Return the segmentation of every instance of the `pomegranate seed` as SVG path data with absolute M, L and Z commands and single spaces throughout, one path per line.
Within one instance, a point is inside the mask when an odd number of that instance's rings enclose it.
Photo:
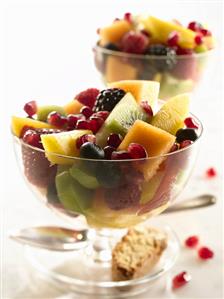
M 122 160 L 131 159 L 131 157 L 129 153 L 130 152 L 124 151 L 114 151 L 113 153 L 112 151 L 111 160 Z
M 85 119 L 84 115 L 80 114 L 75 114 L 77 115 L 71 114 L 67 116 L 68 130 L 72 130 L 75 129 L 77 122 L 77 121 L 83 119 L 81 120 L 85 120 Z
M 25 104 L 23 110 L 24 108 L 24 110 L 27 114 L 30 118 L 31 117 L 37 113 L 37 106 L 36 101 L 31 101 Z
M 151 107 L 148 103 L 148 101 L 141 101 L 140 105 L 143 109 L 148 115 L 150 118 L 153 116 L 153 112 Z
M 214 252 L 210 249 L 207 247 L 202 247 L 198 250 L 198 254 L 199 258 L 203 259 L 204 260 L 210 259 L 213 258 L 214 254 Z
M 108 138 L 107 141 L 107 145 L 109 146 L 113 146 L 111 147 L 117 148 L 120 144 L 122 140 L 122 138 L 119 134 L 111 133 Z
M 87 119 L 93 114 L 93 112 L 91 108 L 87 106 L 83 106 L 80 111 L 80 113 L 84 115 Z
M 192 55 L 193 54 L 193 50 L 192 49 L 180 48 L 182 47 L 177 47 L 176 52 L 177 55 Z
M 88 89 L 83 91 L 76 95 L 75 98 L 77 100 L 84 105 L 85 105 L 91 108 L 94 106 L 96 99 L 99 93 L 99 90 L 95 88 L 90 88 Z
M 168 46 L 173 47 L 175 47 L 178 43 L 180 37 L 178 32 L 174 31 L 170 33 L 168 37 L 167 42 Z
M 170 152 L 174 152 L 178 150 L 179 150 L 179 144 L 178 143 L 174 143 L 170 150 Z
M 115 149 L 117 148 L 115 148 L 111 146 L 107 146 L 105 147 L 104 148 L 105 157 L 107 160 L 111 160 L 112 153 L 117 150 Z
M 211 36 L 212 35 L 210 31 L 206 29 L 202 28 L 203 29 L 200 29 L 201 34 L 204 36 Z
M 104 120 L 102 118 L 98 117 L 92 117 L 91 115 L 89 122 L 89 127 L 92 132 L 95 133 L 99 130 L 104 122 Z
M 206 170 L 206 174 L 208 178 L 212 178 L 216 176 L 217 174 L 216 170 L 212 167 L 211 167 Z
M 136 143 L 133 143 L 129 144 L 128 148 L 128 152 L 131 158 L 133 159 L 137 159 L 146 158 L 148 155 L 145 149 L 142 145 Z
M 76 141 L 76 146 L 79 150 L 81 146 L 86 142 L 96 143 L 96 137 L 94 135 L 88 134 L 87 134 L 80 136 Z
M 196 32 L 196 31 L 200 30 L 202 26 L 201 25 L 201 24 L 195 21 L 191 22 L 188 24 L 188 29 L 189 29 Z
M 32 131 L 33 127 L 27 126 L 23 126 L 22 131 L 21 129 L 20 136 L 18 137 L 23 138 L 24 134 L 25 136 L 26 131 L 31 129 Z
M 92 113 L 92 117 L 99 117 L 105 120 L 107 120 L 105 119 L 109 116 L 110 112 L 108 111 L 99 111 L 97 112 L 93 114 Z
M 37 132 L 31 130 L 27 130 L 23 137 L 23 141 L 28 144 L 35 147 L 42 148 L 42 145 L 40 135 L 36 133 Z
M 79 119 L 77 122 L 76 127 L 76 129 L 80 129 L 89 130 L 90 129 L 89 126 L 89 122 L 86 120 Z
M 192 144 L 194 142 L 190 140 L 185 140 L 181 142 L 180 145 L 180 149 L 184 148 Z
M 128 12 L 124 14 L 124 20 L 128 21 L 130 24 L 132 21 L 132 14 Z
M 181 287 L 185 285 L 191 280 L 191 276 L 185 271 L 184 271 L 180 273 L 174 277 L 172 281 L 172 285 L 173 289 L 176 289 Z
M 195 121 L 193 118 L 189 117 L 185 119 L 184 122 L 187 128 L 189 128 L 198 129 L 199 127 L 199 126 Z
M 62 128 L 67 122 L 67 118 L 63 117 L 62 115 L 61 117 L 61 114 L 55 111 L 54 111 L 50 113 L 49 114 L 47 118 L 48 123 L 57 127 Z
M 203 43 L 203 39 L 201 35 L 196 35 L 194 40 L 197 45 L 201 45 Z
M 186 246 L 191 248 L 196 247 L 197 244 L 198 246 L 199 240 L 198 236 L 191 236 L 189 237 L 185 240 L 185 244 Z

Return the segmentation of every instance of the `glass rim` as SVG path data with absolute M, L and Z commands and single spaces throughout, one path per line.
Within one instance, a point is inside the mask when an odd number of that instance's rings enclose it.
M 96 159 L 90 159 L 78 157 L 69 156 L 56 153 L 52 152 L 48 152 L 43 149 L 35 147 L 26 143 L 20 138 L 15 135 L 12 131 L 12 129 L 11 128 L 11 133 L 15 141 L 21 145 L 36 151 L 40 152 L 56 157 L 68 159 L 75 162 L 76 161 L 93 161 L 97 163 L 98 162 L 116 163 L 123 162 L 130 162 L 147 161 L 154 160 L 159 158 L 163 158 L 167 157 L 172 156 L 190 149 L 195 146 L 201 138 L 204 129 L 202 123 L 194 114 L 190 113 L 190 117 L 191 117 L 196 120 L 196 121 L 199 125 L 200 134 L 199 134 L 197 139 L 191 144 L 188 146 L 183 148 L 176 151 L 175 151 L 160 155 L 137 159 L 128 159 L 116 160 Z
M 95 45 L 92 49 L 97 52 L 97 51 L 102 52 L 102 53 L 111 55 L 126 58 L 131 58 L 147 60 L 154 59 L 162 60 L 167 59 L 167 56 L 165 55 L 157 56 L 159 55 L 146 55 L 140 54 L 126 53 L 124 52 L 107 49 L 98 45 Z M 176 55 L 177 60 L 182 59 L 187 59 L 191 57 L 201 58 L 202 57 L 211 55 L 215 50 L 215 48 L 213 48 L 206 51 L 207 52 L 199 53 L 193 53 L 193 55 L 186 54 L 182 55 Z

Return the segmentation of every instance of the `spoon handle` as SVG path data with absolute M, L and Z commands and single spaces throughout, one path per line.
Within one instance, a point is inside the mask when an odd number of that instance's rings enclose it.
M 168 213 L 180 211 L 195 209 L 203 207 L 206 207 L 215 204 L 217 200 L 215 196 L 213 195 L 207 194 L 203 194 L 205 195 L 198 196 L 193 198 L 174 205 L 166 209 L 163 213 Z

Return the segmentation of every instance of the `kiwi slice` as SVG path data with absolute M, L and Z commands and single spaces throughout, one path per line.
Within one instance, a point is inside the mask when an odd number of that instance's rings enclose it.
M 70 174 L 69 171 L 65 171 L 63 172 L 62 172 L 56 176 L 56 186 L 58 197 L 63 206 L 70 211 L 76 212 L 82 214 L 84 214 L 85 210 L 89 208 L 91 204 L 92 191 L 83 187 L 76 181 L 73 178 Z
M 66 115 L 65 111 L 64 110 L 61 106 L 53 105 L 46 105 L 42 106 L 39 106 L 37 112 L 37 119 L 40 121 L 46 121 L 49 113 L 53 111 L 55 111 L 59 113 L 64 116 Z
M 99 187 L 100 186 L 96 178 L 95 177 L 88 174 L 84 171 L 77 167 L 77 165 L 74 165 L 74 166 L 70 168 L 69 172 L 72 177 L 76 180 L 83 186 L 86 188 L 91 189 L 95 189 Z
M 116 133 L 125 136 L 129 129 L 134 123 L 138 119 L 149 122 L 149 117 L 138 104 L 135 100 L 131 93 L 127 93 L 121 100 L 114 108 L 106 120 L 104 124 L 100 130 L 96 135 L 97 144 L 103 146 L 106 144 L 106 140 L 110 133 Z

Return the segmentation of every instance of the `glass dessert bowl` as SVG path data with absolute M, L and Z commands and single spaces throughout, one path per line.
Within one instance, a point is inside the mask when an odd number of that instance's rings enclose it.
M 214 39 L 211 32 L 204 26 L 197 22 L 191 22 L 186 26 L 175 20 L 169 21 L 165 21 L 152 16 L 145 17 L 140 15 L 135 16 L 127 13 L 120 19 L 115 19 L 110 25 L 103 27 L 98 30 L 98 40 L 93 49 L 95 65 L 101 76 L 104 83 L 105 84 L 121 80 L 150 80 L 160 82 L 160 98 L 165 99 L 186 92 L 191 92 L 198 84 L 207 67 L 207 62 L 211 56 L 214 45 Z
M 160 92 L 159 97 L 163 100 L 181 93 L 187 92 L 191 92 L 195 89 L 202 78 L 210 58 L 212 57 L 213 50 L 202 53 L 197 53 L 189 55 L 181 55 L 171 58 L 166 56 L 144 55 L 125 53 L 104 48 L 96 45 L 93 49 L 95 66 L 101 76 L 103 82 L 107 87 L 112 82 L 122 80 L 150 80 L 160 82 Z
M 75 229 L 77 224 L 92 232 L 86 250 L 70 254 L 55 253 L 44 251 L 28 251 L 33 264 L 50 278 L 64 283 L 77 291 L 90 294 L 95 293 L 105 296 L 113 296 L 121 291 L 134 293 L 141 292 L 153 281 L 173 266 L 178 253 L 178 241 L 171 229 L 163 228 L 168 239 L 166 248 L 160 261 L 154 269 L 142 276 L 125 281 L 112 281 L 111 251 L 125 230 L 132 228 L 161 213 L 171 204 L 183 189 L 189 178 L 195 162 L 202 132 L 202 124 L 195 116 L 189 113 L 189 95 L 183 94 L 164 102 L 157 102 L 156 93 L 150 99 L 153 110 L 147 101 L 138 102 L 144 89 L 157 88 L 158 83 L 135 81 L 130 86 L 124 85 L 124 89 L 114 88 L 101 91 L 94 89 L 89 89 L 78 94 L 72 103 L 63 107 L 53 106 L 38 107 L 32 100 L 23 107 L 29 117 L 12 117 L 12 128 L 15 151 L 20 168 L 28 186 L 45 205 L 67 220 Z M 74 267 L 77 263 L 84 271 L 74 271 Z M 89 107 L 83 105 L 88 99 Z M 76 113 L 71 116 L 71 107 Z M 105 118 L 99 122 L 99 115 Z M 69 107 L 69 114 L 65 113 Z M 37 120 L 33 117 L 37 113 Z

